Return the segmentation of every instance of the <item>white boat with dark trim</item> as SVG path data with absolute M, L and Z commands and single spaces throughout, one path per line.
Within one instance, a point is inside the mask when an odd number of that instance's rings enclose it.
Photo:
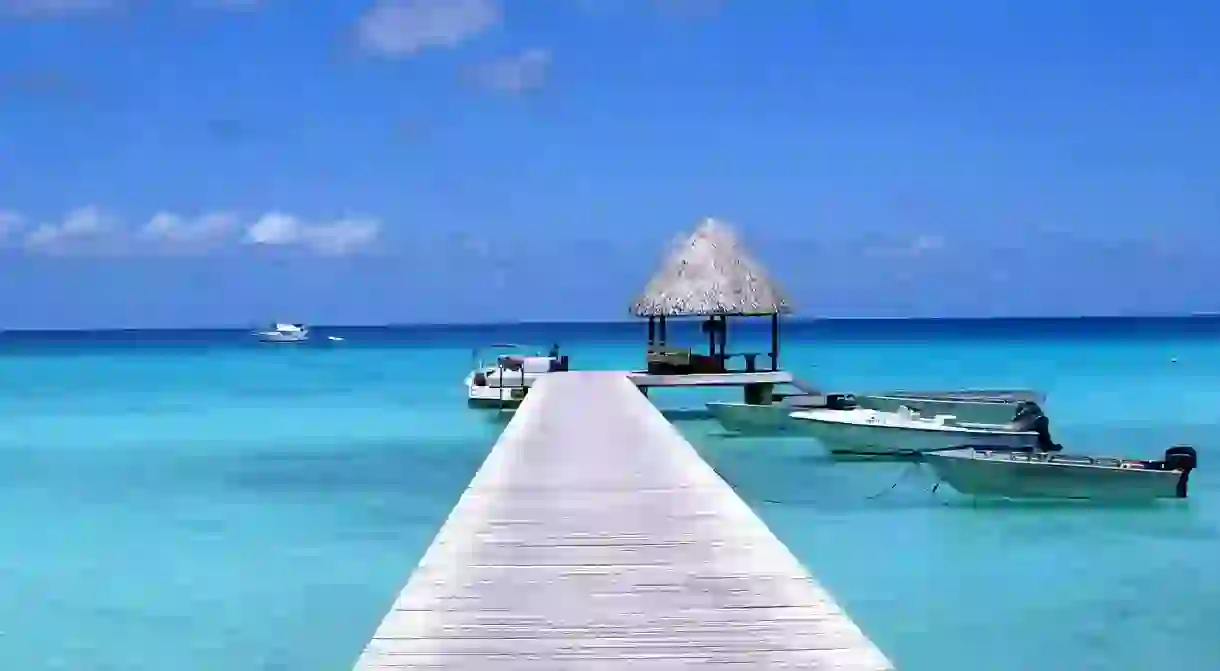
M 1010 450 L 1031 450 L 1053 446 L 1049 433 L 1049 422 L 1039 406 L 1031 402 L 1023 402 L 1010 422 L 1003 424 L 964 422 L 951 415 L 924 416 L 903 406 L 896 412 L 886 412 L 859 407 L 851 395 L 831 394 L 826 397 L 826 407 L 808 408 L 795 411 L 789 416 L 798 423 L 793 430 L 818 439 L 833 453 L 877 456 L 892 455 L 906 455 L 944 450 L 971 444 L 987 444 Z
M 1190 446 L 1176 446 L 1167 449 L 1162 460 L 1155 461 L 1063 454 L 1040 451 L 1025 453 L 980 447 L 926 454 L 922 456 L 941 480 L 960 493 L 981 497 L 1008 498 L 1134 500 L 1186 497 L 1189 475 L 1197 463 L 1197 452 Z
M 529 387 L 540 377 L 550 373 L 568 371 L 568 356 L 560 354 L 559 345 L 554 345 L 546 355 L 521 344 L 501 343 L 482 349 L 476 349 L 473 354 L 474 366 L 463 382 L 468 389 L 468 405 L 472 407 L 515 408 L 524 399 Z
M 282 323 L 275 323 L 263 329 L 255 331 L 254 335 L 262 342 L 273 343 L 295 343 L 304 342 L 309 339 L 309 330 L 304 324 Z
M 894 413 L 905 407 L 925 417 L 953 415 L 958 422 L 1002 425 L 1013 421 L 1022 402 L 1043 403 L 1045 396 L 1032 390 L 990 390 L 930 391 L 897 391 L 851 395 L 859 408 Z M 792 413 L 800 410 L 826 407 L 827 394 L 815 391 L 807 385 L 794 383 L 801 393 L 775 395 L 780 401 L 767 405 L 721 402 L 706 403 L 709 413 L 727 430 L 738 434 L 756 436 L 806 436 L 801 421 L 792 417 Z

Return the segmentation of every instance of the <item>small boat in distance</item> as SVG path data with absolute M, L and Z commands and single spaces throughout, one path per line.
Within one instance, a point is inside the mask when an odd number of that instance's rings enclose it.
M 518 407 L 534 381 L 545 374 L 567 371 L 569 367 L 568 356 L 560 354 L 559 345 L 553 345 L 548 353 L 544 354 L 537 350 L 520 344 L 502 343 L 473 351 L 474 366 L 463 382 L 468 391 L 468 403 L 469 407 L 513 408 Z M 497 352 L 493 360 L 488 351 Z
M 1058 448 L 1050 439 L 1049 422 L 1038 405 L 1031 402 L 1022 402 L 1010 421 L 1003 424 L 964 422 L 952 415 L 925 416 L 904 406 L 892 413 L 859 407 L 851 395 L 829 394 L 825 407 L 805 408 L 792 413 L 791 418 L 799 422 L 801 433 L 817 438 L 831 453 L 876 456 L 900 456 L 939 451 L 975 444 L 989 444 L 1007 450 L 1054 450 Z
M 309 337 L 309 329 L 302 324 L 282 323 L 277 322 L 263 329 L 257 330 L 253 333 L 261 342 L 272 343 L 298 343 L 307 341 Z
M 1024 453 L 976 446 L 971 448 L 921 455 L 939 478 L 960 493 L 981 497 L 1017 499 L 1092 499 L 1133 501 L 1167 498 L 1186 498 L 1189 474 L 1197 466 L 1197 452 L 1190 446 L 1177 446 L 1167 449 L 1162 460 L 1154 461 L 1051 453 L 1039 451 Z

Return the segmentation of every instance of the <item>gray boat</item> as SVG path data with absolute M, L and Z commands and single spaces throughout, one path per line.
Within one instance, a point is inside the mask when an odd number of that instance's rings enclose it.
M 1161 460 L 1137 460 L 1114 457 L 1074 455 L 1046 451 L 1020 452 L 976 446 L 958 450 L 923 454 L 923 458 L 941 480 L 959 492 L 972 496 L 1003 498 L 1138 500 L 1186 497 L 1190 472 L 1197 466 L 1197 454 L 1193 447 L 1185 446 L 1170 447 Z

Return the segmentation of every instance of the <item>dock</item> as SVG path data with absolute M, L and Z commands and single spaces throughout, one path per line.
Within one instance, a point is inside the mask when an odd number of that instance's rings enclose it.
M 838 671 L 882 671 L 894 668 L 787 549 L 623 373 L 551 373 L 534 385 L 355 664 L 356 671 L 403 669 L 492 669 L 540 671 L 621 669 L 758 668 L 834 669 Z

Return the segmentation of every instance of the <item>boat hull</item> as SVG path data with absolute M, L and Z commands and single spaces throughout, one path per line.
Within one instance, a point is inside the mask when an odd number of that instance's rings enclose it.
M 308 333 L 296 334 L 287 334 L 270 332 L 272 333 L 260 333 L 256 335 L 260 342 L 269 343 L 300 343 L 307 342 L 309 338 Z
M 789 416 L 797 408 L 784 404 L 758 405 L 713 402 L 706 405 L 711 415 L 725 429 L 737 434 L 755 436 L 770 436 L 790 434 L 799 435 L 798 426 Z
M 1007 450 L 1032 450 L 1037 444 L 1037 434 L 1031 431 L 1012 431 L 954 426 L 936 426 L 929 422 L 925 425 L 914 423 L 866 423 L 858 419 L 871 411 L 818 409 L 802 411 L 792 419 L 796 423 L 791 430 L 816 438 L 834 454 L 895 455 L 950 450 L 974 443 L 981 443 Z
M 976 455 L 974 451 L 928 454 L 923 457 L 940 479 L 962 494 L 985 498 L 1050 499 L 1148 500 L 1166 498 L 1179 498 L 1178 486 L 1183 474 L 1179 471 L 1105 466 L 1070 461 L 1071 457 L 1054 462 L 1054 457 L 1032 458 L 1027 454 L 992 454 L 986 457 Z
M 495 387 L 476 385 L 468 385 L 468 406 L 472 408 L 493 408 L 497 409 L 518 407 L 525 397 L 528 388 L 519 386 L 515 387 L 506 386 L 502 387 Z

